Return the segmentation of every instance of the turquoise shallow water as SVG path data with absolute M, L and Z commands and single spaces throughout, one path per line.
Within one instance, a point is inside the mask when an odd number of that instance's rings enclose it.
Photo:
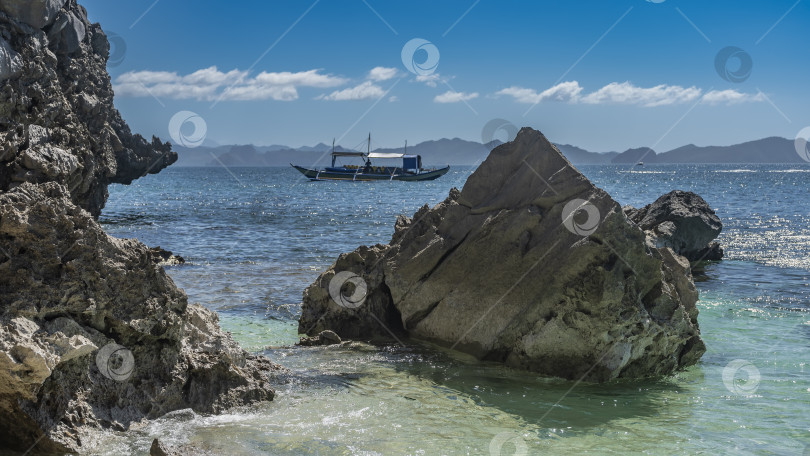
M 579 169 L 622 204 L 644 205 L 675 188 L 702 194 L 726 224 L 720 239 L 728 259 L 708 266 L 697 284 L 701 293 L 699 322 L 709 350 L 698 365 L 668 379 L 593 385 L 544 378 L 472 359 L 415 341 L 406 341 L 405 346 L 336 348 L 289 348 L 297 339 L 297 318 L 302 290 L 341 253 L 390 239 L 396 214 L 412 214 L 420 205 L 440 202 L 452 186 L 461 187 L 472 168 L 454 168 L 447 176 L 429 183 L 372 183 L 308 182 L 291 169 L 218 169 L 170 168 L 126 187 L 114 186 L 101 221 L 112 235 L 134 238 L 181 253 L 190 263 L 167 270 L 192 300 L 218 311 L 224 325 L 247 350 L 261 352 L 292 370 L 274 402 L 211 418 L 182 411 L 126 433 L 105 433 L 94 437 L 88 449 L 101 455 L 145 451 L 155 436 L 173 443 L 192 443 L 221 454 L 321 454 L 325 455 L 452 454 L 810 454 L 810 205 L 807 200 L 810 166 L 749 165 L 711 166 L 660 165 L 644 167 L 584 166 Z

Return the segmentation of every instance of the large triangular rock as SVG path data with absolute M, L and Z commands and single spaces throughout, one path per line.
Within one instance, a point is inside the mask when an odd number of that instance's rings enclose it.
M 647 247 L 643 231 L 625 217 L 618 203 L 578 172 L 540 132 L 524 127 L 514 141 L 497 147 L 468 179 L 462 191 L 452 190 L 448 199 L 432 208 L 424 207 L 411 218 L 399 217 L 391 244 L 360 248 L 343 256 L 304 292 L 300 331 L 311 335 L 330 328 L 342 337 L 372 338 L 398 332 L 415 338 L 433 341 L 485 359 L 564 378 L 603 381 L 619 377 L 641 377 L 667 374 L 696 362 L 705 350 L 697 325 L 696 293 L 687 261 L 670 250 Z

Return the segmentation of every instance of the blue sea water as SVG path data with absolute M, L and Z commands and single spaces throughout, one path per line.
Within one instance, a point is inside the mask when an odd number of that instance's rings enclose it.
M 100 220 L 110 235 L 137 238 L 151 246 L 159 245 L 185 257 L 188 263 L 166 269 L 191 300 L 219 312 L 222 325 L 248 350 L 263 353 L 295 373 L 279 387 L 276 401 L 212 417 L 179 412 L 125 433 L 103 433 L 88 448 L 102 455 L 146 450 L 155 436 L 170 443 L 190 443 L 218 454 L 321 454 L 326 455 L 453 454 L 810 454 L 810 165 L 657 165 L 642 167 L 580 165 L 579 170 L 622 204 L 641 206 L 674 189 L 691 190 L 703 196 L 725 223 L 719 240 L 727 252 L 725 261 L 707 265 L 697 280 L 701 330 L 708 349 L 700 363 L 674 376 L 658 380 L 591 385 L 546 378 L 485 363 L 423 343 L 359 348 L 294 348 L 302 291 L 341 254 L 363 244 L 388 243 L 397 214 L 412 215 L 421 205 L 441 202 L 452 187 L 461 187 L 474 168 L 454 166 L 448 175 L 432 182 L 309 182 L 291 168 L 170 168 L 125 186 L 114 186 Z

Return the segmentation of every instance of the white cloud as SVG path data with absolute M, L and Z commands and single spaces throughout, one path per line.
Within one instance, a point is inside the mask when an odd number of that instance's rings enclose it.
M 752 94 L 748 94 L 729 89 L 721 91 L 714 90 L 707 93 L 703 96 L 702 101 L 708 104 L 735 104 L 747 102 L 757 102 L 766 101 L 766 96 L 762 93 Z
M 582 97 L 581 102 L 591 104 L 615 103 L 620 104 L 635 104 L 650 107 L 691 102 L 701 96 L 702 90 L 693 86 L 688 88 L 678 86 L 660 85 L 649 88 L 638 87 L 629 82 L 619 83 L 613 82 L 592 93 Z
M 477 92 L 473 93 L 456 92 L 452 91 L 448 91 L 444 93 L 434 97 L 434 102 L 439 103 L 455 103 L 470 100 L 478 97 L 479 95 Z
M 385 92 L 381 87 L 376 85 L 370 81 L 366 81 L 357 86 L 335 91 L 328 95 L 322 95 L 315 98 L 318 99 L 338 101 L 353 100 L 360 100 L 378 98 L 383 96 Z
M 494 95 L 504 95 L 513 97 L 517 102 L 521 103 L 534 104 L 542 101 L 542 97 L 534 89 L 524 88 L 516 86 L 512 86 L 499 91 Z
M 436 87 L 438 82 L 441 80 L 439 73 L 435 73 L 427 75 L 417 75 L 415 79 L 418 82 L 424 83 L 430 87 Z
M 320 73 L 320 69 L 297 72 L 262 72 L 254 77 L 248 77 L 248 72 L 236 70 L 221 73 L 216 66 L 195 71 L 187 75 L 180 75 L 175 72 L 138 71 L 125 73 L 116 78 L 114 88 L 116 95 L 122 96 L 139 97 L 154 96 L 158 98 L 212 100 L 264 100 L 269 99 L 287 101 L 298 99 L 298 87 L 314 87 L 323 88 L 340 86 L 349 81 L 344 78 Z
M 382 67 L 378 66 L 369 71 L 367 79 L 374 81 L 383 81 L 391 79 L 397 76 L 398 70 L 395 68 Z
M 664 84 L 647 88 L 640 87 L 628 82 L 619 83 L 613 82 L 593 92 L 583 95 L 583 89 L 577 81 L 569 81 L 558 84 L 540 93 L 533 89 L 516 86 L 509 87 L 496 92 L 496 96 L 501 95 L 510 96 L 520 103 L 535 104 L 547 101 L 592 104 L 627 104 L 651 107 L 687 103 L 699 100 L 711 104 L 731 104 L 743 102 L 763 101 L 765 97 L 761 93 L 754 95 L 738 92 L 734 90 L 712 91 L 704 94 L 703 90 L 694 86 L 685 88 L 681 86 Z
M 396 96 L 390 96 L 388 99 L 389 102 L 395 102 L 399 101 L 399 98 Z

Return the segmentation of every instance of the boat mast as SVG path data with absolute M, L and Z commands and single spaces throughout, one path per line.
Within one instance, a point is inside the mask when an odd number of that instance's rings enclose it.
M 369 164 L 370 162 L 369 156 L 370 152 L 370 142 L 371 140 L 370 131 L 368 137 L 367 149 L 366 160 L 366 164 Z
M 335 167 L 335 162 L 336 158 L 335 153 L 335 139 L 333 136 L 333 140 L 332 155 L 332 167 Z

